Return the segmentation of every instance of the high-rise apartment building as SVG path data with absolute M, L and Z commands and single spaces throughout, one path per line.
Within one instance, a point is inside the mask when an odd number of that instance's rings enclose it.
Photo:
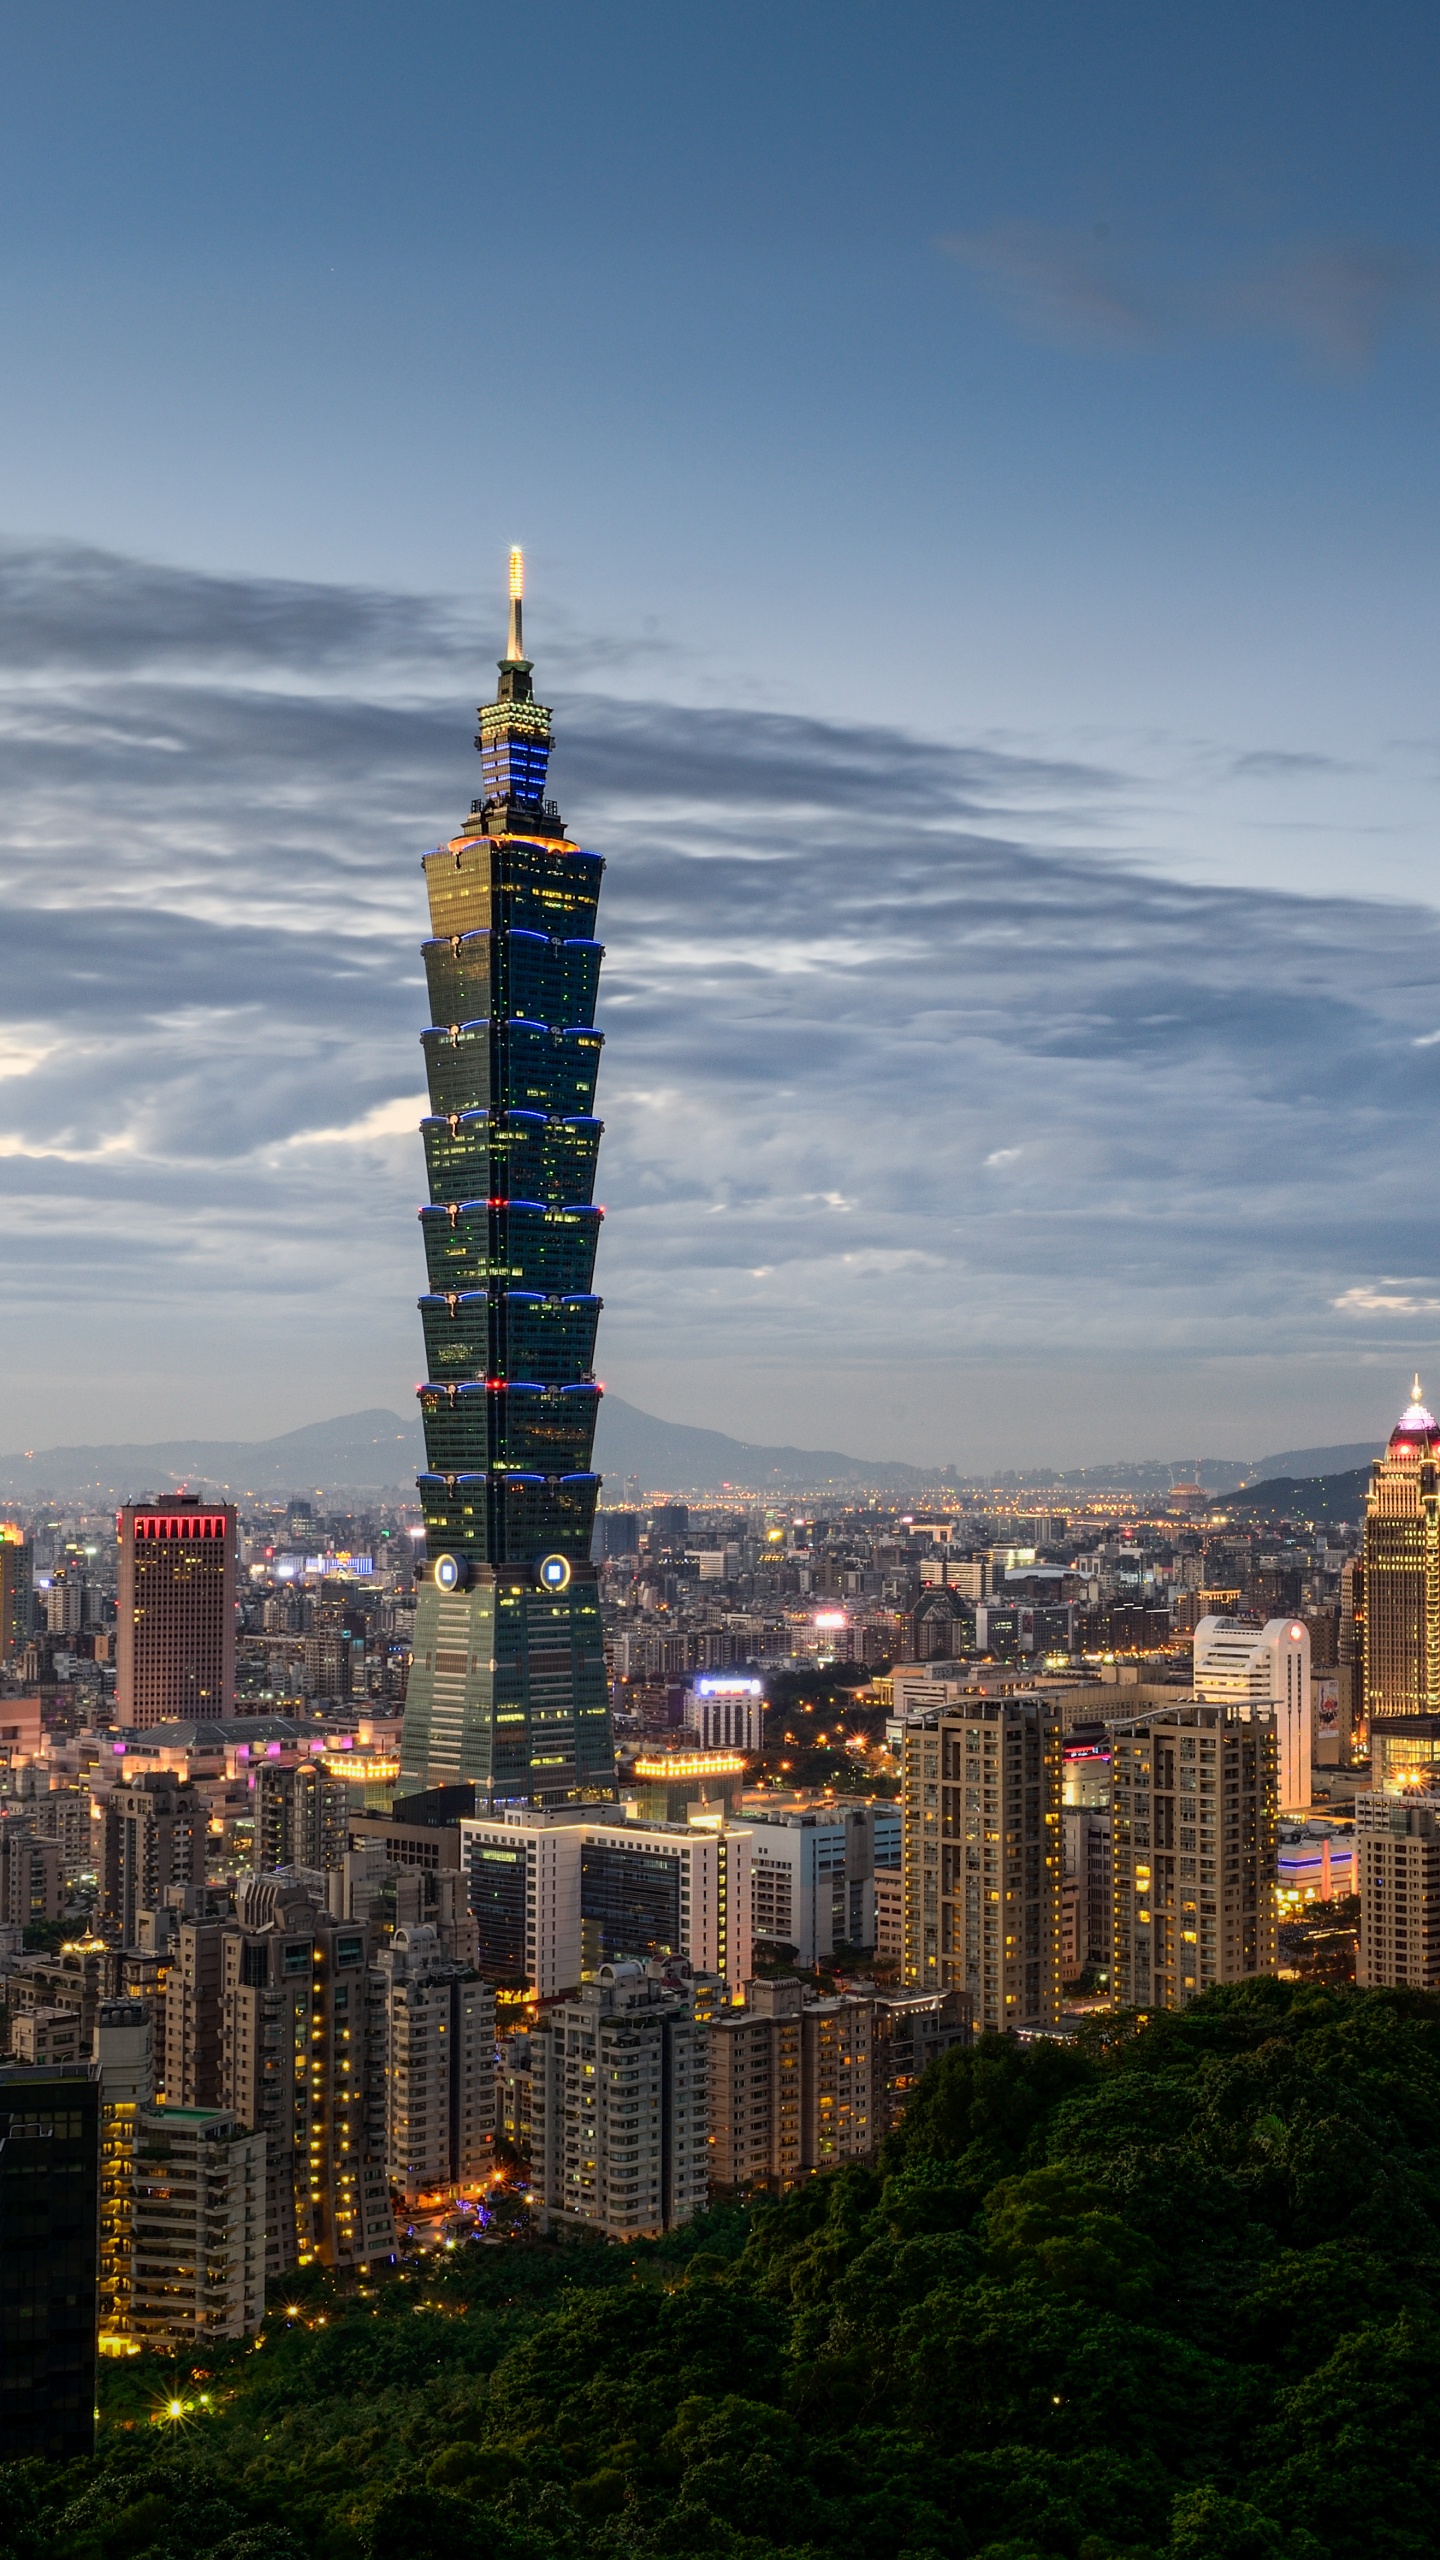
M 1052 2025 L 1058 2014 L 1060 1975 L 1061 1856 L 1061 1740 L 1058 1708 L 1051 1697 L 1023 1693 L 995 1698 L 976 1695 L 907 1719 L 903 1739 L 905 1981 L 913 1989 L 964 1991 L 981 2030 Z
M 103 1916 L 118 1923 L 124 1946 L 137 1945 L 139 1915 L 160 1908 L 170 1887 L 203 1886 L 208 1819 L 203 1797 L 174 1771 L 150 1771 L 121 1780 L 104 1800 L 101 1860 L 101 1905 Z
M 139 2111 L 135 2129 L 129 2334 L 151 2348 L 181 2350 L 254 2334 L 263 2320 L 266 2265 L 265 2226 L 265 2136 L 246 2130 L 229 2109 L 171 2105 Z
M 545 2224 L 586 2228 L 618 2241 L 657 2234 L 686 2222 L 705 2206 L 708 2191 L 707 2028 L 695 2018 L 693 1994 L 686 1984 L 668 1979 L 662 1965 L 604 1965 L 594 1980 L 554 2008 L 532 2040 L 532 2176 Z
M 16 1523 L 0 1522 L 0 1663 L 18 1663 L 34 1623 L 33 1548 L 23 1530 Z
M 339 1922 L 289 1891 L 275 1897 L 268 1916 L 226 1930 L 223 1948 L 223 2100 L 243 2123 L 268 2134 L 267 2244 L 274 2273 L 314 2262 L 332 2266 L 367 2264 L 393 2249 L 393 2227 L 384 2160 L 374 2140 L 371 2094 L 380 2064 L 368 1975 L 372 1936 L 364 1924 Z
M 779 2190 L 817 2172 L 871 2154 L 900 2118 L 922 2071 L 933 2056 L 970 2039 L 969 2005 L 959 1992 L 814 1998 L 797 1978 L 751 1982 L 744 2008 L 723 2010 L 710 2021 L 708 2050 L 711 2184 L 725 2192 L 760 2185 Z
M 116 1715 L 120 1725 L 140 1729 L 171 1720 L 224 1718 L 234 1713 L 236 1642 L 236 1513 L 233 1505 L 202 1503 L 197 1497 L 174 1495 L 156 1501 L 125 1504 L 118 1515 L 118 1583 Z
M 1243 1713 L 1253 1706 L 1273 1716 L 1276 1729 L 1279 1806 L 1283 1812 L 1308 1810 L 1312 1792 L 1313 1724 L 1311 1697 L 1311 1642 L 1309 1628 L 1296 1617 L 1271 1618 L 1262 1628 L 1234 1619 L 1209 1616 L 1202 1618 L 1194 1630 L 1194 1690 L 1205 1703 L 1230 1705 Z
M 599 1480 L 590 1465 L 598 1397 L 592 1362 L 599 1303 L 592 1286 L 600 1214 L 593 1197 L 600 1124 L 593 1111 L 601 1039 L 593 1027 L 601 950 L 594 934 L 602 861 L 572 844 L 546 791 L 551 714 L 535 701 L 521 630 L 519 555 L 513 554 L 511 627 L 496 700 L 479 710 L 482 795 L 459 834 L 424 859 L 433 936 L 424 947 L 433 1026 L 423 1036 L 431 1109 L 423 1125 L 430 1203 L 421 1213 L 430 1289 L 421 1302 L 427 1374 L 420 1396 L 428 1466 L 419 1484 L 426 1530 L 401 1756 L 408 1788 L 474 1778 L 488 1807 L 613 1799 L 616 1784 L 593 1534 Z
M 383 2154 L 391 2183 L 407 2205 L 478 2188 L 493 2165 L 496 2118 L 495 2000 L 494 1989 L 446 1957 L 434 1929 L 422 1924 L 398 1926 L 388 1947 L 376 1956 L 372 1973 L 373 1995 L 379 2010 L 381 2068 L 374 2083 L 382 2122 L 371 2148 Z
M 339 1867 L 349 1846 L 347 1787 L 314 1760 L 289 1767 L 261 1762 L 253 1775 L 253 1868 L 261 1872 L 281 1867 L 298 1867 L 326 1874 Z
M 1356 1980 L 1361 1988 L 1398 1987 L 1440 1990 L 1440 1798 L 1430 1792 L 1405 1795 L 1378 1791 L 1358 1795 L 1355 1801 L 1360 1903 Z
M 32 2457 L 66 2461 L 93 2451 L 98 2312 L 100 2079 L 94 2064 L 82 2063 L 61 2068 L 0 2063 L 0 2464 Z
M 157 2055 L 160 2092 L 167 2100 L 199 2107 L 218 2107 L 224 2082 L 223 2030 L 223 1940 L 229 1922 L 221 1917 L 197 1915 L 180 1918 L 170 1941 L 168 1966 L 163 1991 L 163 2043 Z
M 33 1816 L 22 1813 L 0 1816 L 0 1921 L 24 1928 L 35 1922 L 57 1920 L 62 1914 L 65 1896 L 63 1857 L 58 1843 L 37 1836 Z
M 99 2297 L 100 2350 L 125 2352 L 124 2343 L 133 2333 L 132 2313 L 135 2146 L 139 2119 L 156 2098 L 152 2020 L 143 2003 L 104 2002 L 98 2012 L 92 2051 L 101 2084 Z
M 1371 1729 L 1390 1717 L 1440 1713 L 1440 1429 L 1423 1402 L 1417 1376 L 1412 1399 L 1392 1433 L 1385 1453 L 1374 1465 L 1367 1497 L 1364 1533 L 1364 1707 Z
M 1276 1965 L 1276 1839 L 1277 1749 L 1274 1719 L 1264 1711 L 1178 1701 L 1176 1705 L 1112 1727 L 1114 1903 L 1113 1993 L 1118 2006 L 1181 2008 L 1209 1987 L 1274 1972 Z

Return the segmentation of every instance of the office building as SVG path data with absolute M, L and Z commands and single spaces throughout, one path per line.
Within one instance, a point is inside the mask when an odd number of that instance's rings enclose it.
M 35 2457 L 58 2462 L 88 2455 L 93 2451 L 98 2313 L 100 2080 L 95 2066 L 84 2062 L 60 2070 L 14 2062 L 0 2065 L 0 2464 Z
M 1405 1987 L 1440 1991 L 1440 1799 L 1432 1794 L 1406 1796 L 1378 1792 L 1358 1794 L 1355 1801 L 1360 1903 L 1356 1980 L 1360 1988 Z
M 1120 2008 L 1182 2007 L 1208 1987 L 1276 1971 L 1275 1907 L 1277 1754 L 1274 1719 L 1261 1710 L 1181 1702 L 1112 1728 L 1114 1902 L 1113 1995 Z
M 254 2334 L 263 2320 L 265 2273 L 265 2136 L 246 2130 L 229 2109 L 172 2105 L 139 2111 L 135 2127 L 129 2336 L 154 2349 L 180 2351 Z
M 1417 1376 L 1412 1400 L 1391 1435 L 1385 1454 L 1372 1467 L 1364 1529 L 1364 1707 L 1372 1731 L 1388 1717 L 1440 1713 L 1440 1430 L 1423 1402 Z
M 496 2123 L 495 2001 L 494 1989 L 446 1957 L 434 1930 L 422 1924 L 397 1926 L 389 1945 L 376 1955 L 372 1969 L 373 1996 L 379 2007 L 381 2067 L 378 2087 L 383 2130 L 372 2148 L 382 2151 L 389 2179 L 407 2206 L 478 2189 L 493 2166 Z
M 724 1814 L 738 1819 L 747 1766 L 741 1752 L 729 1750 L 658 1749 L 638 1756 L 629 1766 L 623 1794 L 627 1806 L 632 1803 L 642 1821 L 681 1822 Z
M 1313 1721 L 1311 1695 L 1311 1641 L 1308 1627 L 1297 1618 L 1272 1618 L 1261 1628 L 1234 1619 L 1208 1616 L 1200 1620 L 1194 1631 L 1194 1691 L 1206 1703 L 1229 1705 L 1242 1712 L 1254 1706 L 1274 1716 L 1277 1740 L 1279 1807 L 1284 1812 L 1306 1811 L 1312 1797 Z
M 142 2113 L 153 2105 L 156 2093 L 152 2020 L 143 2003 L 103 2002 L 98 2013 L 91 2054 L 100 2076 L 101 2100 L 100 2163 L 99 2335 L 100 2352 L 125 2352 L 132 2334 L 134 2171 L 137 2127 Z
M 204 1885 L 208 1816 L 203 1797 L 175 1772 L 162 1770 L 126 1777 L 104 1798 L 101 1861 L 101 1910 L 106 1919 L 117 1922 L 126 1947 L 137 1945 L 140 1914 L 160 1908 L 171 1887 L 196 1887 Z
M 594 935 L 602 861 L 572 844 L 545 789 L 551 738 L 550 712 L 535 701 L 522 641 L 517 553 L 510 633 L 496 700 L 479 710 L 482 795 L 459 834 L 424 860 L 433 937 L 424 946 L 433 1027 L 423 1035 L 431 1110 L 423 1125 L 430 1203 L 421 1213 L 429 1286 L 421 1305 L 427 1372 L 420 1396 L 427 1462 L 419 1484 L 426 1532 L 401 1754 L 407 1788 L 473 1778 L 487 1807 L 613 1800 L 615 1787 L 608 1684 L 592 1542 L 599 1480 L 590 1464 L 599 1390 L 592 1371 L 599 1302 L 592 1285 L 600 1212 L 593 1198 L 600 1124 L 593 1111 L 601 1039 L 593 1028 L 601 948 Z
M 18 1664 L 34 1625 L 33 1549 L 23 1530 L 13 1522 L 0 1522 L 0 1664 Z
M 751 1966 L 751 1827 L 627 1821 L 617 1813 L 597 1820 L 569 1810 L 513 1812 L 503 1818 L 462 1822 L 462 1849 L 476 1925 L 478 1970 L 487 1981 L 545 1999 L 574 1987 L 587 1972 L 614 1960 L 683 1957 L 696 1972 L 715 1975 L 738 1990 Z
M 620 2241 L 658 2235 L 691 2219 L 706 2204 L 708 2187 L 707 2038 L 712 2031 L 696 2019 L 691 1989 L 658 1964 L 606 1964 L 572 1998 L 556 2006 L 532 2040 L 532 2177 L 544 2227 L 581 2227 Z
M 957 1695 L 952 1706 L 908 1718 L 903 1735 L 905 1983 L 914 1990 L 958 1989 L 968 1997 L 977 2027 L 985 2031 L 1054 2025 L 1059 2003 L 1061 1888 L 1061 1761 L 1059 1708 L 1051 1696 L 1021 1692 L 997 1697 Z
M 629 1822 L 585 1825 L 580 1865 L 581 1973 L 624 1959 L 682 1957 L 696 1973 L 714 1976 L 738 1990 L 751 1970 L 751 1828 Z
M 756 1754 L 763 1750 L 764 1692 L 762 1680 L 748 1675 L 718 1673 L 697 1675 L 685 1690 L 681 1722 L 702 1752 L 723 1751 Z
M 196 1497 L 168 1494 L 162 1501 L 126 1504 L 118 1515 L 116 1714 L 120 1725 L 139 1729 L 181 1718 L 226 1718 L 234 1713 L 236 1641 L 236 1513 L 233 1505 L 203 1503 Z
M 1339 1733 L 1339 1762 L 1349 1764 L 1365 1725 L 1364 1625 L 1365 1621 L 1363 1557 L 1353 1557 L 1341 1568 L 1339 1615 L 1337 1633 L 1337 1718 Z
M 253 1866 L 257 1872 L 292 1866 L 326 1873 L 338 1867 L 349 1845 L 348 1788 L 314 1759 L 289 1767 L 262 1762 L 253 1773 Z

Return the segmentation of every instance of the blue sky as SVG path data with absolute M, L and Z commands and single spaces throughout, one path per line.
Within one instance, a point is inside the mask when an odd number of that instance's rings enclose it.
M 0 1443 L 255 1431 L 407 1396 L 416 1378 L 419 854 L 469 805 L 471 705 L 490 685 L 506 546 L 526 543 L 539 689 L 557 708 L 556 790 L 574 828 L 608 854 L 602 1375 L 651 1410 L 752 1435 L 977 1465 L 1264 1449 L 1368 1434 L 1440 1343 L 1440 1238 L 1429 1176 L 1440 1114 L 1436 664 L 1440 225 L 1433 132 L 1440 22 L 1418 7 L 457 7 L 68 7 L 0 9 Z

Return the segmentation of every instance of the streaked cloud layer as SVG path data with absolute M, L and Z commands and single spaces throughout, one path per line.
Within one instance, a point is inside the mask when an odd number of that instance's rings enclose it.
M 556 789 L 574 831 L 606 852 L 604 1363 L 616 1386 L 678 1419 L 921 1458 L 1108 1457 L 1137 1449 L 1172 1410 L 1178 1440 L 1260 1446 L 1367 1426 L 1342 1381 L 1375 1362 L 1380 1413 L 1397 1370 L 1440 1333 L 1440 1238 L 1428 1175 L 1440 1112 L 1440 932 L 1430 909 L 1182 882 L 1155 857 L 1155 771 L 1049 752 L 712 706 L 604 695 L 613 673 L 580 634 L 550 653 L 537 632 L 540 690 L 557 705 Z M 469 707 L 488 685 L 494 638 L 449 600 L 197 575 L 46 545 L 0 557 L 0 1155 L 3 1444 L 284 1428 L 348 1406 L 403 1402 L 417 1373 L 420 853 L 456 824 L 473 786 Z M 1275 792 L 1316 789 L 1315 759 L 1275 751 L 1265 770 Z M 1016 1378 L 1013 1448 L 987 1380 Z

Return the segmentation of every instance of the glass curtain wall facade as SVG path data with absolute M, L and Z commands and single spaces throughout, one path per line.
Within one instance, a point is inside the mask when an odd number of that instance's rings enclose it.
M 592 1201 L 601 1124 L 593 1112 L 601 1039 L 593 1027 L 602 949 L 594 935 L 603 861 L 571 843 L 546 788 L 552 715 L 534 700 L 513 573 L 511 632 L 496 699 L 478 712 L 483 794 L 459 834 L 424 859 L 432 933 L 424 948 L 433 1025 L 422 1035 L 431 1107 L 423 1126 L 430 1203 L 420 1212 L 429 1286 L 421 1301 L 427 1382 L 419 1389 L 428 1466 L 419 1481 L 426 1534 L 401 1753 L 406 1791 L 473 1779 L 487 1807 L 613 1799 L 614 1760 L 596 1572 L 589 1559 L 599 1481 L 590 1464 L 599 1396 L 592 1365 L 600 1301 L 591 1286 L 601 1212 Z

